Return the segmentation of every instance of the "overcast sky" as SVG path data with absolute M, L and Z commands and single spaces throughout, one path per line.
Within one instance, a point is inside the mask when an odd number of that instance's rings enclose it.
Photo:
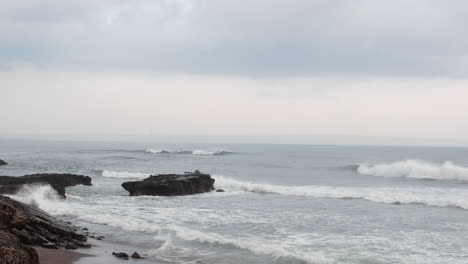
M 287 135 L 299 138 L 316 135 L 349 138 L 348 143 L 353 143 L 352 137 L 382 137 L 381 143 L 388 143 L 385 138 L 410 138 L 416 144 L 423 138 L 427 143 L 468 144 L 468 1 L 417 0 L 407 1 L 273 0 L 233 1 L 223 0 L 18 0 L 0 1 L 0 136 L 57 135 L 243 135 Z

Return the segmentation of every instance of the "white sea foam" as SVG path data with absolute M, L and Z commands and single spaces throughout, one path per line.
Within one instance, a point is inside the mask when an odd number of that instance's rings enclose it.
M 308 263 L 333 263 L 321 254 L 308 252 L 309 253 L 299 252 L 290 248 L 284 243 L 269 243 L 265 241 L 259 241 L 251 238 L 247 239 L 243 239 L 227 238 L 218 234 L 203 231 L 203 232 L 185 227 L 173 225 L 169 225 L 168 228 L 174 232 L 178 238 L 189 241 L 197 241 L 203 243 L 234 246 L 236 248 L 250 251 L 256 254 L 268 255 L 273 257 L 275 260 L 283 258 L 292 258 L 304 261 Z
M 112 178 L 127 179 L 143 179 L 149 177 L 151 174 L 135 172 L 126 172 L 110 171 L 104 170 L 101 172 L 101 176 L 106 177 Z
M 52 211 L 56 208 L 55 204 L 58 203 L 60 199 L 57 193 L 51 186 L 47 185 L 25 185 L 14 195 L 10 195 L 11 198 L 24 203 L 35 206 L 46 211 Z
M 239 181 L 232 178 L 220 176 L 214 176 L 216 187 L 230 191 L 231 190 L 259 193 L 270 193 L 291 196 L 298 196 L 322 198 L 349 199 L 361 199 L 378 203 L 395 204 L 421 204 L 438 207 L 456 207 L 468 210 L 468 193 L 464 192 L 459 189 L 445 188 L 411 188 L 353 187 L 318 186 L 314 185 L 304 186 L 288 186 L 263 184 Z
M 203 155 L 212 156 L 230 154 L 234 153 L 223 149 L 211 148 L 213 149 L 205 149 L 185 150 L 164 149 L 147 149 L 146 151 L 147 153 L 156 154 L 163 154 L 182 155 Z
M 441 165 L 420 160 L 415 160 L 411 159 L 409 160 L 394 162 L 395 163 L 373 165 L 363 164 L 359 165 L 357 169 L 358 173 L 365 175 L 388 177 L 415 178 L 445 180 L 468 180 L 468 168 L 457 166 L 449 160 Z

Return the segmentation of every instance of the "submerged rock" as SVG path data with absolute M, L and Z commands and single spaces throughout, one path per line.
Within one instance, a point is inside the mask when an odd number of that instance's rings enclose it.
M 153 175 L 141 181 L 123 182 L 122 187 L 129 192 L 131 196 L 147 195 L 164 196 L 189 195 L 199 193 L 209 192 L 214 190 L 214 181 L 209 174 L 204 174 L 197 170 L 198 171 L 181 174 L 167 174 Z
M 82 234 L 75 232 L 74 227 L 69 225 L 64 222 L 57 220 L 43 211 L 37 208 L 14 200 L 6 196 L 0 195 L 0 228 L 2 235 L 6 239 L 0 238 L 0 248 L 3 243 L 15 245 L 19 243 L 30 246 L 39 246 L 47 248 L 76 248 L 86 244 L 86 236 Z M 13 263 L 31 263 L 29 262 L 10 262 Z M 28 247 L 24 247 L 28 251 Z M 34 257 L 32 253 L 29 255 Z
M 4 176 L 0 176 L 0 193 L 5 194 L 14 194 L 18 192 L 24 185 L 31 184 L 47 184 L 51 186 L 58 194 L 64 198 L 66 197 L 65 192 L 65 188 L 70 186 L 81 185 L 91 186 L 91 178 L 87 176 L 71 174 L 35 174 L 18 177 Z
M 128 254 L 127 254 L 123 252 L 115 253 L 117 252 L 112 252 L 112 256 L 113 255 L 118 258 L 126 260 L 130 259 L 129 258 Z
M 136 259 L 143 259 L 143 257 L 142 257 L 136 252 L 134 252 L 131 256 L 131 258 Z
M 222 189 L 217 189 L 216 192 L 226 192 Z
M 8 165 L 8 163 L 3 160 L 0 159 L 0 166 L 4 165 Z

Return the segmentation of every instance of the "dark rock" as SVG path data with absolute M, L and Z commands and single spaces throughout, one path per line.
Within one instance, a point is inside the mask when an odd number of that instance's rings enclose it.
M 88 176 L 69 174 L 35 174 L 18 177 L 4 176 L 0 176 L 0 193 L 5 194 L 14 194 L 20 190 L 24 185 L 45 184 L 49 184 L 58 194 L 64 198 L 66 197 L 65 192 L 65 187 L 73 186 L 78 185 L 82 185 L 91 186 L 91 178 Z
M 96 238 L 98 239 L 96 240 L 102 240 L 106 237 L 102 236 L 100 236 Z
M 185 195 L 208 192 L 214 190 L 214 181 L 209 174 L 204 174 L 196 170 L 194 173 L 176 174 L 167 174 L 153 175 L 141 181 L 123 182 L 122 187 L 129 192 L 131 196 L 148 195 L 166 196 Z
M 125 252 L 121 252 L 119 253 L 114 252 L 111 254 L 118 258 L 128 260 L 129 258 L 128 254 L 124 253 Z
M 0 159 L 0 166 L 7 165 L 9 164 L 3 160 Z
M 216 192 L 226 192 L 222 189 L 217 189 Z
M 0 230 L 0 263 L 17 264 L 39 264 L 39 259 L 36 250 L 31 247 L 23 245 L 17 237 L 10 233 L 5 230 Z
M 78 246 L 72 243 L 69 243 L 65 245 L 65 249 L 72 249 L 73 250 L 78 249 Z
M 33 246 L 38 246 L 50 248 L 57 248 L 69 244 L 81 245 L 85 247 L 90 244 L 85 244 L 86 236 L 82 234 L 74 232 L 73 227 L 63 222 L 57 220 L 38 208 L 16 201 L 6 196 L 0 195 L 0 230 L 4 231 L 17 238 L 23 244 Z
M 136 252 L 134 252 L 131 256 L 131 258 L 136 259 L 143 259 L 143 257 L 142 257 Z

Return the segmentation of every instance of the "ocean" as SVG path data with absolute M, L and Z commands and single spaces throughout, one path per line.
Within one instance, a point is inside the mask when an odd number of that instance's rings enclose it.
M 71 173 L 91 176 L 94 187 L 80 186 L 67 188 L 67 200 L 58 199 L 50 187 L 26 188 L 12 198 L 37 205 L 50 214 L 88 229 L 92 232 L 106 237 L 105 242 L 90 240 L 97 245 L 93 252 L 100 255 L 100 245 L 106 249 L 105 254 L 110 255 L 112 248 L 137 250 L 148 258 L 138 263 L 190 263 L 196 264 L 225 263 L 318 263 L 426 263 L 468 263 L 468 148 L 306 145 L 242 144 L 205 144 L 138 142 L 89 142 L 0 140 L 0 155 L 9 165 L 0 167 L 0 175 L 17 176 L 35 173 Z M 215 181 L 215 187 L 226 191 L 175 197 L 131 197 L 121 186 L 122 182 L 147 178 L 150 174 L 171 173 L 182 173 L 196 170 L 211 174 Z M 83 258 L 78 263 L 101 263 L 96 258 Z M 111 263 L 121 263 L 111 258 Z

